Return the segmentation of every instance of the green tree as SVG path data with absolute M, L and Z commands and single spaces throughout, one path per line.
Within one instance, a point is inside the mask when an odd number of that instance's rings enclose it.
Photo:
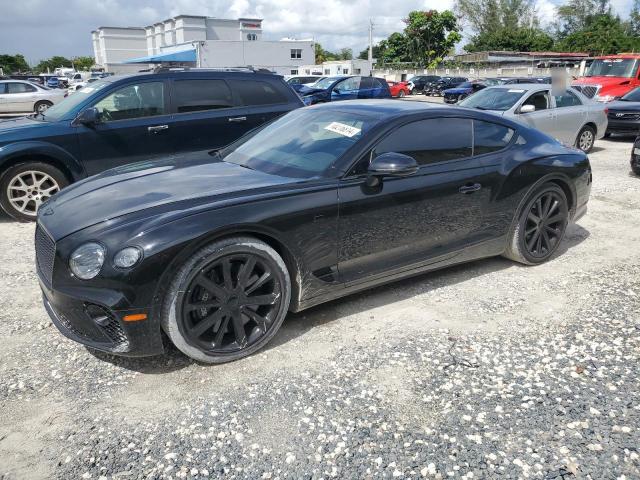
M 315 43 L 315 64 L 317 65 L 321 64 L 326 61 L 330 61 L 339 60 L 339 54 L 334 53 L 323 49 L 320 43 Z
M 454 0 L 454 10 L 459 19 L 464 19 L 464 23 L 469 29 L 477 34 L 491 34 L 498 31 L 514 30 L 525 27 L 536 28 L 540 25 L 535 8 L 535 0 Z
M 606 14 L 611 15 L 611 8 L 609 0 L 570 0 L 565 4 L 557 7 L 557 15 L 558 19 L 554 26 L 556 31 L 556 36 L 561 39 L 582 30 L 586 29 L 593 20 L 594 15 L 602 15 Z
M 40 72 L 53 72 L 56 68 L 63 67 L 68 68 L 72 67 L 72 61 L 65 57 L 59 56 L 54 56 L 49 59 L 40 61 L 36 67 L 36 70 Z
M 484 31 L 472 37 L 471 42 L 465 46 L 465 51 L 470 52 L 489 51 L 493 50 L 531 52 L 532 51 L 547 51 L 552 49 L 554 44 L 554 39 L 548 33 L 536 28 L 530 28 L 520 27 L 513 29 L 501 27 L 493 30 Z
M 634 0 L 632 8 L 630 14 L 628 23 L 630 35 L 636 36 L 640 36 L 640 0 Z
M 79 56 L 72 59 L 72 63 L 76 70 L 81 71 L 89 71 L 94 64 L 96 60 L 92 57 L 88 56 Z
M 339 60 L 349 60 L 353 59 L 353 53 L 351 49 L 349 48 L 342 48 L 338 54 L 337 55 Z
M 628 35 L 628 29 L 619 17 L 609 13 L 603 13 L 587 16 L 584 20 L 584 27 L 576 30 L 566 35 L 557 42 L 556 48 L 564 51 L 579 52 L 585 52 L 595 55 L 599 55 L 617 53 L 626 51 L 637 50 L 640 46 L 640 38 Z
M 407 41 L 408 52 L 413 62 L 429 67 L 435 67 L 447 55 L 462 38 L 457 20 L 453 12 L 447 10 L 440 12 L 433 10 L 427 11 L 410 11 L 408 18 L 404 20 L 406 24 L 404 35 Z
M 19 54 L 13 55 L 4 54 L 0 54 L 0 66 L 5 74 L 11 74 L 21 72 L 26 72 L 30 70 L 30 68 L 23 55 Z

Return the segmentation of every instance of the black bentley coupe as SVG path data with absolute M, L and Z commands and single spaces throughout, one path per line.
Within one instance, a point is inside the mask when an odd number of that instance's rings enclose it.
M 70 186 L 44 204 L 39 212 L 35 240 L 37 267 L 46 310 L 63 335 L 96 349 L 131 356 L 163 353 L 162 330 L 183 353 L 202 362 L 219 363 L 242 358 L 262 348 L 276 333 L 289 311 L 296 312 L 344 295 L 423 272 L 484 257 L 502 255 L 527 265 L 548 261 L 561 243 L 567 224 L 586 213 L 592 178 L 588 156 L 520 123 L 472 109 L 430 107 L 420 103 L 374 100 L 330 103 L 293 111 L 220 150 L 188 154 L 115 168 Z

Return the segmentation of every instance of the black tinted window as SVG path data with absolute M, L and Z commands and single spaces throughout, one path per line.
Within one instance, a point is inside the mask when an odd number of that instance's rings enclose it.
M 178 113 L 190 112 L 225 108 L 229 108 L 233 106 L 232 94 L 230 89 L 226 82 L 222 80 L 210 79 L 212 80 L 177 80 L 173 83 L 174 87 L 174 102 Z
M 238 96 L 242 104 L 247 106 L 256 105 L 264 105 L 284 103 L 287 103 L 287 98 L 272 85 L 266 82 L 246 80 L 234 82 L 232 87 Z
M 489 122 L 473 120 L 474 136 L 474 155 L 480 155 L 500 150 L 506 147 L 513 136 L 514 131 L 507 127 Z
M 360 89 L 374 88 L 378 87 L 377 82 L 376 83 L 372 77 L 362 77 L 360 84 Z
M 469 157 L 472 153 L 472 120 L 459 118 L 439 118 L 419 121 L 402 126 L 391 133 L 377 145 L 374 151 L 374 157 L 383 153 L 392 152 L 402 153 L 411 156 L 421 165 Z

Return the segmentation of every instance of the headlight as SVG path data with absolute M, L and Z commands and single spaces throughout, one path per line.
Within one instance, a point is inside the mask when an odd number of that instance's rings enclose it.
M 615 99 L 615 96 L 611 95 L 607 95 L 599 96 L 601 95 L 596 95 L 593 99 L 599 102 L 609 102 Z
M 141 259 L 142 255 L 141 251 L 135 247 L 126 247 L 118 252 L 114 257 L 114 265 L 119 268 L 130 268 L 134 266 Z
M 88 280 L 97 276 L 103 266 L 105 258 L 105 248 L 101 245 L 97 243 L 86 243 L 75 250 L 71 255 L 69 262 L 70 269 L 76 277 L 84 280 Z

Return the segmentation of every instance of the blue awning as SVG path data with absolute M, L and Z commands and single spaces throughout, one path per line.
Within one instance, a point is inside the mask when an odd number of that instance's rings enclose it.
M 161 53 L 149 56 L 135 58 L 124 61 L 123 63 L 128 64 L 139 63 L 143 64 L 152 63 L 177 62 L 196 62 L 197 58 L 196 49 L 192 49 L 174 52 Z

